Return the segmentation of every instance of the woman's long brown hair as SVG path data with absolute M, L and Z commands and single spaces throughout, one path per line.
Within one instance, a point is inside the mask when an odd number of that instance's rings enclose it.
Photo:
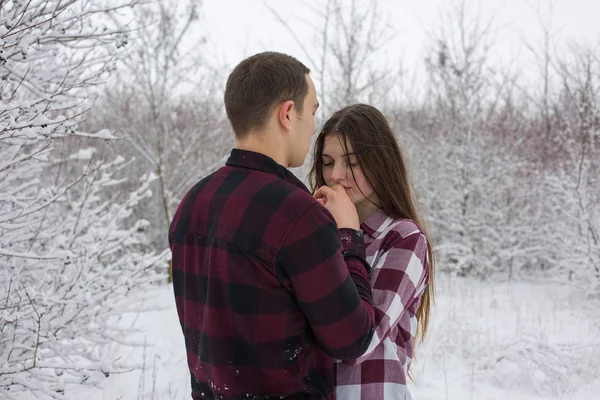
M 346 148 L 346 142 L 351 144 L 357 161 L 367 180 L 372 187 L 380 202 L 379 206 L 385 214 L 394 219 L 411 219 L 418 225 L 427 238 L 427 249 L 429 265 L 429 279 L 422 296 L 416 316 L 418 324 L 416 342 L 422 342 L 425 338 L 429 323 L 430 312 L 434 301 L 434 277 L 435 265 L 431 242 L 427 233 L 424 219 L 419 209 L 403 154 L 390 126 L 382 113 L 372 106 L 361 104 L 355 104 L 344 108 L 334 113 L 324 125 L 316 140 L 312 167 L 309 173 L 309 182 L 313 191 L 324 185 L 322 153 L 325 139 L 328 135 L 337 134 Z

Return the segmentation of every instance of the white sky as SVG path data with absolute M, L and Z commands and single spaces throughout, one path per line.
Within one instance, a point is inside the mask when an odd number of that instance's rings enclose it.
M 302 19 L 314 20 L 314 14 L 299 0 L 204 0 L 204 23 L 211 56 L 232 66 L 247 56 L 265 50 L 281 51 L 295 56 L 312 68 L 309 62 L 291 36 L 273 16 L 266 6 L 271 6 L 295 28 L 298 36 L 305 39 L 305 43 L 310 44 L 312 31 Z M 542 9 L 544 22 L 551 21 L 551 29 L 560 44 L 573 40 L 590 44 L 600 44 L 600 0 L 474 0 L 470 3 L 480 7 L 480 14 L 487 16 L 495 14 L 495 25 L 498 29 L 497 44 L 494 50 L 494 56 L 505 65 L 515 61 L 522 67 L 528 68 L 532 61 L 529 53 L 522 45 L 524 39 L 532 43 L 538 43 L 542 34 L 536 8 Z M 401 61 L 405 68 L 421 68 L 427 44 L 426 30 L 439 26 L 440 13 L 456 2 L 452 0 L 379 0 L 380 8 L 386 11 L 399 36 L 387 47 L 386 58 Z M 311 0 L 315 7 L 325 7 L 326 0 Z M 551 1 L 555 5 L 550 21 L 547 9 Z

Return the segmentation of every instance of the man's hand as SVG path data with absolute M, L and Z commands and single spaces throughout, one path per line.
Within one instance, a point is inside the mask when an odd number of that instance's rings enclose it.
M 322 186 L 315 192 L 314 196 L 317 201 L 328 209 L 328 210 L 333 216 L 339 229 L 344 228 L 349 228 L 359 230 L 360 226 L 359 220 L 355 205 L 352 202 L 342 185 L 336 185 L 331 188 L 327 186 Z

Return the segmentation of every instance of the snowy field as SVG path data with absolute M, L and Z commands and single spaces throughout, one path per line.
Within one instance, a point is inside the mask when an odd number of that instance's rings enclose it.
M 418 349 L 417 360 L 412 370 L 417 382 L 411 388 L 415 400 L 568 400 L 600 400 L 600 300 L 582 299 L 575 289 L 555 284 L 519 283 L 484 283 L 474 280 L 439 277 L 437 304 L 427 341 Z M 122 347 L 119 353 L 124 362 L 137 364 L 145 368 L 109 377 L 102 382 L 102 388 L 67 390 L 64 398 L 90 400 L 189 399 L 189 381 L 182 338 L 170 286 L 163 286 L 150 295 L 152 299 L 147 305 L 157 310 L 139 315 L 128 315 L 120 322 L 125 326 L 133 326 L 140 331 L 135 338 L 147 346 L 131 350 Z

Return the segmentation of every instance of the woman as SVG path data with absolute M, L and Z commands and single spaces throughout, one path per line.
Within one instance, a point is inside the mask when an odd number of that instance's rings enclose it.
M 406 383 L 414 353 L 415 337 L 421 342 L 426 334 L 433 297 L 434 271 L 432 248 L 423 227 L 423 220 L 416 203 L 404 158 L 392 131 L 384 116 L 372 106 L 357 104 L 340 109 L 325 124 L 316 141 L 313 164 L 309 176 L 313 191 L 324 185 L 330 186 L 343 185 L 356 207 L 366 245 L 367 259 L 372 267 L 371 280 L 375 310 L 376 330 L 367 352 L 357 360 L 336 364 L 336 396 L 338 400 L 353 399 L 386 400 L 411 399 Z

